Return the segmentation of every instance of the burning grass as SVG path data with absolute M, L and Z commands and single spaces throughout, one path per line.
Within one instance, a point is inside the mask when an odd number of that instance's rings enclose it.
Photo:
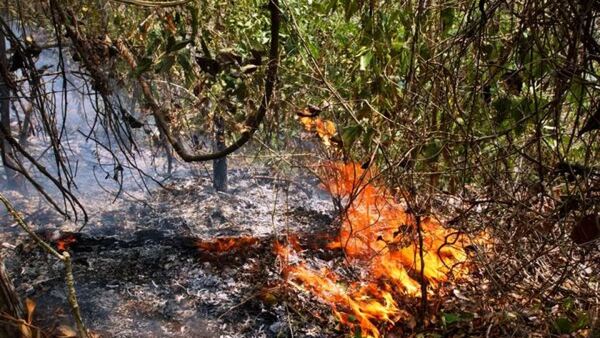
M 211 252 L 217 252 L 221 253 L 248 247 L 252 246 L 258 243 L 259 239 L 260 238 L 248 236 L 243 236 L 239 237 L 221 237 L 214 240 L 197 240 L 196 243 L 197 247 L 203 250 Z
M 406 211 L 389 190 L 371 182 L 376 170 L 363 170 L 359 165 L 335 163 L 327 166 L 324 177 L 324 185 L 329 192 L 347 202 L 339 237 L 327 245 L 331 249 L 343 249 L 347 258 L 347 262 L 358 269 L 360 278 L 350 282 L 328 268 L 315 269 L 309 266 L 302 258 L 301 248 L 292 239 L 288 245 L 275 244 L 275 250 L 283 264 L 283 273 L 288 283 L 311 293 L 324 303 L 330 305 L 339 322 L 361 332 L 362 337 L 380 337 L 384 326 L 392 326 L 403 320 L 413 320 L 411 314 L 398 301 L 403 298 L 416 298 L 421 296 L 421 281 L 427 285 L 429 292 L 439 289 L 447 281 L 465 277 L 468 270 L 466 263 L 468 256 L 465 248 L 471 243 L 457 231 L 447 228 L 431 217 L 417 218 Z M 422 251 L 418 239 L 419 228 L 422 236 Z

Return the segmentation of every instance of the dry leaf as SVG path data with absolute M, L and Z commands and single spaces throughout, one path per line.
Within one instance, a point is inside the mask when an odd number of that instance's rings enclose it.
M 177 31 L 177 27 L 174 22 L 173 17 L 171 14 L 167 14 L 165 18 L 166 25 L 168 30 L 172 33 L 174 33 Z
M 314 123 L 313 118 L 307 117 L 301 117 L 300 120 L 305 129 L 305 130 L 310 131 L 312 130 Z
M 60 325 L 56 330 L 56 337 L 61 338 L 75 338 L 77 337 L 77 333 L 74 329 L 69 326 L 65 325 Z
M 35 310 L 36 304 L 32 299 L 28 298 L 25 301 L 26 311 L 27 319 L 27 323 L 30 324 L 32 323 L 33 318 L 33 314 Z
M 336 133 L 336 129 L 335 125 L 332 121 L 328 120 L 322 120 L 319 118 L 315 119 L 316 131 L 319 136 L 322 140 L 325 145 L 328 146 L 330 145 L 330 140 Z

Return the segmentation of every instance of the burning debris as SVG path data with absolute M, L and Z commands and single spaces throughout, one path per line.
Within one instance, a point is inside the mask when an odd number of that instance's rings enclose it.
M 136 287 L 148 294 L 147 298 L 159 302 L 160 296 L 153 297 L 154 283 L 164 283 L 186 289 L 187 296 L 178 295 L 174 299 L 182 300 L 200 290 L 189 280 L 202 279 L 202 293 L 220 295 L 215 299 L 195 294 L 181 316 L 188 318 L 186 326 L 200 316 L 192 310 L 194 306 L 221 317 L 225 315 L 236 316 L 234 312 L 249 294 L 255 299 L 254 306 L 281 308 L 282 286 L 290 286 L 311 294 L 322 303 L 332 308 L 335 320 L 366 337 L 379 337 L 400 323 L 414 323 L 414 311 L 409 310 L 421 294 L 421 281 L 427 284 L 428 293 L 432 293 L 449 280 L 464 277 L 467 271 L 465 247 L 471 243 L 458 232 L 447 228 L 431 217 L 417 218 L 406 211 L 389 190 L 374 183 L 375 169 L 362 169 L 358 164 L 326 164 L 322 179 L 328 192 L 346 204 L 337 237 L 327 230 L 314 228 L 320 223 L 331 225 L 331 218 L 321 220 L 303 208 L 282 212 L 277 216 L 282 222 L 291 215 L 296 228 L 291 233 L 288 227 L 267 235 L 263 230 L 243 231 L 228 236 L 221 228 L 216 236 L 210 234 L 215 230 L 205 218 L 215 213 L 210 207 L 206 209 L 206 216 L 199 217 L 196 224 L 189 212 L 182 231 L 171 231 L 174 225 L 182 222 L 178 217 L 166 223 L 162 212 L 157 212 L 156 230 L 138 229 L 127 239 L 65 232 L 52 238 L 52 242 L 59 251 L 70 250 L 93 274 L 93 279 L 99 279 L 98 265 L 118 258 L 106 272 L 107 283 L 117 290 L 126 284 L 129 291 L 134 286 L 126 283 L 131 277 L 113 280 L 114 271 L 136 271 Z M 188 195 L 195 210 L 202 209 L 201 200 L 208 206 L 216 204 L 214 198 L 233 198 L 226 196 L 204 196 L 191 186 Z M 181 192 L 173 192 L 173 205 L 161 201 L 160 210 L 188 210 L 178 205 Z M 223 208 L 223 213 L 230 224 L 239 224 L 247 208 L 239 209 L 239 219 L 232 210 Z M 285 284 L 272 287 L 279 277 L 273 273 L 275 258 L 280 262 Z M 241 282 L 243 276 L 261 276 L 256 289 L 250 284 Z M 212 273 L 204 270 L 211 265 L 224 268 L 223 274 L 210 270 L 219 277 L 199 278 Z M 152 277 L 148 283 L 146 272 L 164 269 L 163 277 Z M 165 260 L 159 253 L 166 248 L 176 256 Z M 347 272 L 333 267 L 345 257 Z M 287 232 L 287 244 L 283 245 L 278 240 L 283 232 Z M 98 291 L 90 289 L 86 296 L 93 295 L 98 303 Z M 419 228 L 422 234 L 423 249 L 421 253 L 418 237 Z M 282 328 L 276 325 L 265 318 L 266 327 Z M 172 281 L 170 276 L 184 276 L 182 280 Z M 190 268 L 183 264 L 191 259 L 195 262 Z M 168 308 L 176 311 L 178 305 L 174 303 Z M 153 215 L 145 210 L 139 215 Z M 131 296 L 122 293 L 123 301 Z M 275 253 L 268 253 L 272 244 Z M 161 295 L 169 300 L 173 295 Z M 282 312 L 277 318 L 288 316 Z M 211 281 L 221 278 L 219 283 Z
M 343 277 L 326 267 L 315 269 L 302 260 L 300 246 L 293 240 L 286 246 L 276 243 L 275 250 L 283 264 L 283 273 L 290 284 L 309 291 L 322 301 L 332 307 L 334 314 L 341 323 L 360 330 L 361 336 L 381 337 L 381 326 L 392 326 L 401 320 L 412 320 L 412 315 L 396 300 L 408 297 L 419 297 L 421 293 L 421 281 L 429 286 L 430 292 L 450 279 L 464 277 L 467 270 L 465 263 L 468 256 L 465 247 L 470 243 L 459 232 L 443 227 L 441 223 L 430 217 L 419 219 L 405 211 L 404 207 L 397 201 L 389 190 L 372 183 L 374 169 L 366 170 L 354 163 L 346 164 L 336 163 L 327 166 L 327 175 L 324 179 L 327 191 L 347 202 L 347 208 L 344 215 L 339 238 L 328 245 L 332 249 L 343 249 L 348 263 L 359 269 L 359 279 L 348 284 Z M 418 231 L 422 231 L 422 251 L 418 243 Z
M 56 241 L 56 246 L 57 250 L 61 252 L 66 250 L 73 244 L 77 241 L 75 235 L 73 234 L 67 234 L 63 236 Z
M 332 203 L 329 198 L 317 188 L 316 180 L 308 177 L 294 177 L 294 181 L 287 185 L 272 179 L 264 179 L 269 173 L 262 168 L 231 169 L 230 193 L 217 193 L 211 188 L 210 177 L 204 176 L 175 180 L 167 190 L 160 190 L 140 203 L 128 202 L 98 211 L 84 232 L 78 232 L 69 224 L 63 225 L 52 219 L 42 221 L 31 216 L 26 219 L 38 227 L 36 233 L 59 251 L 67 251 L 73 256 L 73 268 L 82 314 L 91 329 L 103 337 L 251 337 L 274 337 L 288 331 L 289 314 L 282 303 L 284 297 L 274 265 L 273 241 L 292 224 L 303 240 L 314 240 L 313 230 L 330 233 Z M 58 264 L 48 264 L 48 256 L 31 240 L 21 237 L 8 253 L 10 257 L 7 267 L 14 277 L 18 293 L 36 300 L 37 306 L 35 324 L 50 331 L 59 325 L 76 326 L 69 320 L 69 310 L 63 282 L 63 268 Z M 307 336 L 310 330 L 322 330 L 315 322 L 295 324 L 295 336 Z M 5 234 L 1 241 L 14 241 Z M 217 207 L 220 218 L 214 217 Z
M 237 250 L 249 247 L 254 245 L 259 242 L 259 238 L 255 237 L 247 236 L 240 237 L 221 237 L 214 240 L 207 241 L 205 240 L 197 240 L 196 244 L 200 249 L 211 252 L 228 252 L 233 250 Z
M 171 190 L 162 190 L 143 203 L 120 208 L 109 214 L 99 214 L 97 223 L 84 232 L 72 233 L 68 227 L 37 229 L 52 246 L 72 253 L 74 275 L 83 317 L 89 321 L 89 327 L 103 337 L 130 337 L 149 336 L 172 337 L 337 337 L 350 331 L 362 337 L 396 337 L 415 332 L 420 297 L 424 285 L 430 310 L 424 321 L 429 331 L 464 330 L 465 334 L 483 336 L 499 316 L 543 316 L 543 308 L 532 314 L 517 302 L 506 306 L 511 312 L 495 311 L 515 298 L 505 297 L 490 300 L 504 303 L 481 306 L 482 297 L 498 294 L 493 284 L 481 278 L 467 261 L 470 248 L 489 242 L 481 236 L 471 239 L 430 216 L 416 217 L 387 189 L 376 183 L 377 171 L 354 164 L 333 163 L 325 166 L 322 176 L 323 187 L 345 206 L 339 224 L 332 219 L 332 205 L 326 192 L 318 189 L 315 180 L 284 186 L 273 180 L 264 180 L 265 172 L 235 171 L 230 194 L 215 193 L 210 187 L 208 178 L 185 179 L 174 183 Z M 7 267 L 13 273 L 19 293 L 34 298 L 37 304 L 34 324 L 45 329 L 64 325 L 76 327 L 70 322 L 61 264 L 48 264 L 48 257 L 32 243 L 25 241 L 11 249 Z M 490 336 L 508 336 L 514 328 L 494 324 Z M 584 266 L 590 279 L 596 270 Z M 542 329 L 540 319 L 530 319 Z

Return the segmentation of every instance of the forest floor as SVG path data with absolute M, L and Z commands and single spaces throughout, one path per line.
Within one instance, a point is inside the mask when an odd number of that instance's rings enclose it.
M 306 174 L 274 175 L 275 170 L 254 165 L 238 167 L 229 171 L 229 189 L 227 193 L 215 192 L 207 172 L 171 179 L 164 189 L 156 189 L 150 194 L 117 199 L 89 205 L 90 222 L 77 234 L 79 224 L 67 222 L 35 198 L 14 193 L 8 195 L 35 230 L 55 245 L 64 245 L 73 256 L 75 280 L 83 317 L 91 330 L 103 337 L 335 337 L 348 336 L 348 328 L 340 325 L 329 307 L 311 295 L 285 283 L 273 244 L 289 235 L 296 236 L 315 266 L 326 266 L 343 275 L 352 276 L 340 251 L 324 250 L 326 242 L 339 231 L 338 221 L 330 195 L 320 188 L 318 180 Z M 512 263 L 518 270 L 524 260 L 535 261 L 532 257 L 505 258 L 499 245 L 492 260 L 475 265 L 469 279 L 455 282 L 429 298 L 428 328 L 422 337 L 506 337 L 586 336 L 594 319 L 590 310 L 598 301 L 598 295 L 583 292 L 571 280 L 585 285 L 597 275 L 598 254 L 576 267 L 561 288 L 548 288 L 548 281 L 563 273 L 555 267 L 569 263 L 558 253 L 523 270 L 523 277 L 510 272 Z M 43 252 L 14 225 L 2 232 L 1 239 L 6 264 L 20 294 L 36 301 L 35 323 L 50 332 L 61 324 L 74 327 L 67 300 L 62 263 Z M 386 337 L 408 337 L 418 333 L 413 319 L 391 325 L 381 324 Z M 402 300 L 408 312 L 417 313 L 419 299 Z M 560 335 L 563 329 L 572 331 L 573 335 Z M 519 276 L 512 283 L 506 275 Z M 532 297 L 532 290 L 538 287 L 540 291 Z
M 94 332 L 106 337 L 272 337 L 288 329 L 286 304 L 270 301 L 270 287 L 279 277 L 272 247 L 274 239 L 291 232 L 295 234 L 323 233 L 333 229 L 333 206 L 329 195 L 319 188 L 316 179 L 302 175 L 291 180 L 273 177 L 267 169 L 236 169 L 229 172 L 229 191 L 225 193 L 215 191 L 208 176 L 193 177 L 173 180 L 168 186 L 141 200 L 118 200 L 105 210 L 91 210 L 92 218 L 81 233 L 73 234 L 78 225 L 66 222 L 46 208 L 39 208 L 34 199 L 21 199 L 17 206 L 26 211 L 26 219 L 55 244 L 63 241 L 73 255 L 75 279 L 83 317 Z M 6 247 L 14 247 L 5 263 L 15 278 L 18 293 L 36 300 L 38 325 L 46 328 L 71 323 L 64 282 L 64 269 L 61 263 L 41 251 L 15 227 L 13 232 L 4 232 L 2 240 Z M 309 321 L 295 330 L 322 336 L 323 330 Z M 9 197 L 17 201 L 23 197 L 16 193 Z M 230 238 L 233 244 L 224 244 Z M 223 242 L 214 242 L 219 237 Z

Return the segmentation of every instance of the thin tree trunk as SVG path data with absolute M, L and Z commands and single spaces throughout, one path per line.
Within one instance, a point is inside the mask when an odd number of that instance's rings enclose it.
M 14 168 L 16 166 L 10 157 L 10 146 L 3 136 L 0 132 L 0 151 L 6 176 L 6 187 L 14 189 L 19 187 L 19 178 L 18 173 L 7 167 L 6 164 L 11 164 Z M 9 88 L 4 80 L 0 80 L 0 122 L 4 128 L 4 130 L 10 131 L 10 92 Z M 7 73 L 8 67 L 8 61 L 4 35 L 2 31 L 0 31 L 0 66 L 4 69 L 3 73 Z
M 172 150 L 165 135 L 162 132 L 160 135 L 160 142 L 165 151 L 167 159 L 167 174 L 169 177 L 172 173 L 174 156 L 173 155 Z
M 24 115 L 23 125 L 19 135 L 19 142 L 22 146 L 27 147 L 28 143 L 28 138 L 30 133 L 31 125 L 31 120 L 33 109 L 33 105 L 28 105 L 23 107 Z
M 9 90 L 4 80 L 0 84 L 0 122 L 5 130 L 10 130 L 10 118 L 9 95 L 10 95 Z M 6 54 L 5 37 L 2 31 L 0 31 L 0 65 L 4 70 L 8 69 L 7 55 Z M 3 135 L 0 135 L 0 148 L 3 165 L 7 161 L 6 156 L 6 152 L 9 146 Z M 6 174 L 6 183 L 9 183 L 11 174 L 9 167 L 3 166 Z
M 227 160 L 226 156 L 224 157 L 213 160 L 213 182 L 214 188 L 218 191 L 227 191 Z M 218 152 L 222 150 L 226 147 L 224 139 L 224 122 L 223 117 L 215 113 L 213 120 L 214 130 L 214 134 L 213 151 Z

